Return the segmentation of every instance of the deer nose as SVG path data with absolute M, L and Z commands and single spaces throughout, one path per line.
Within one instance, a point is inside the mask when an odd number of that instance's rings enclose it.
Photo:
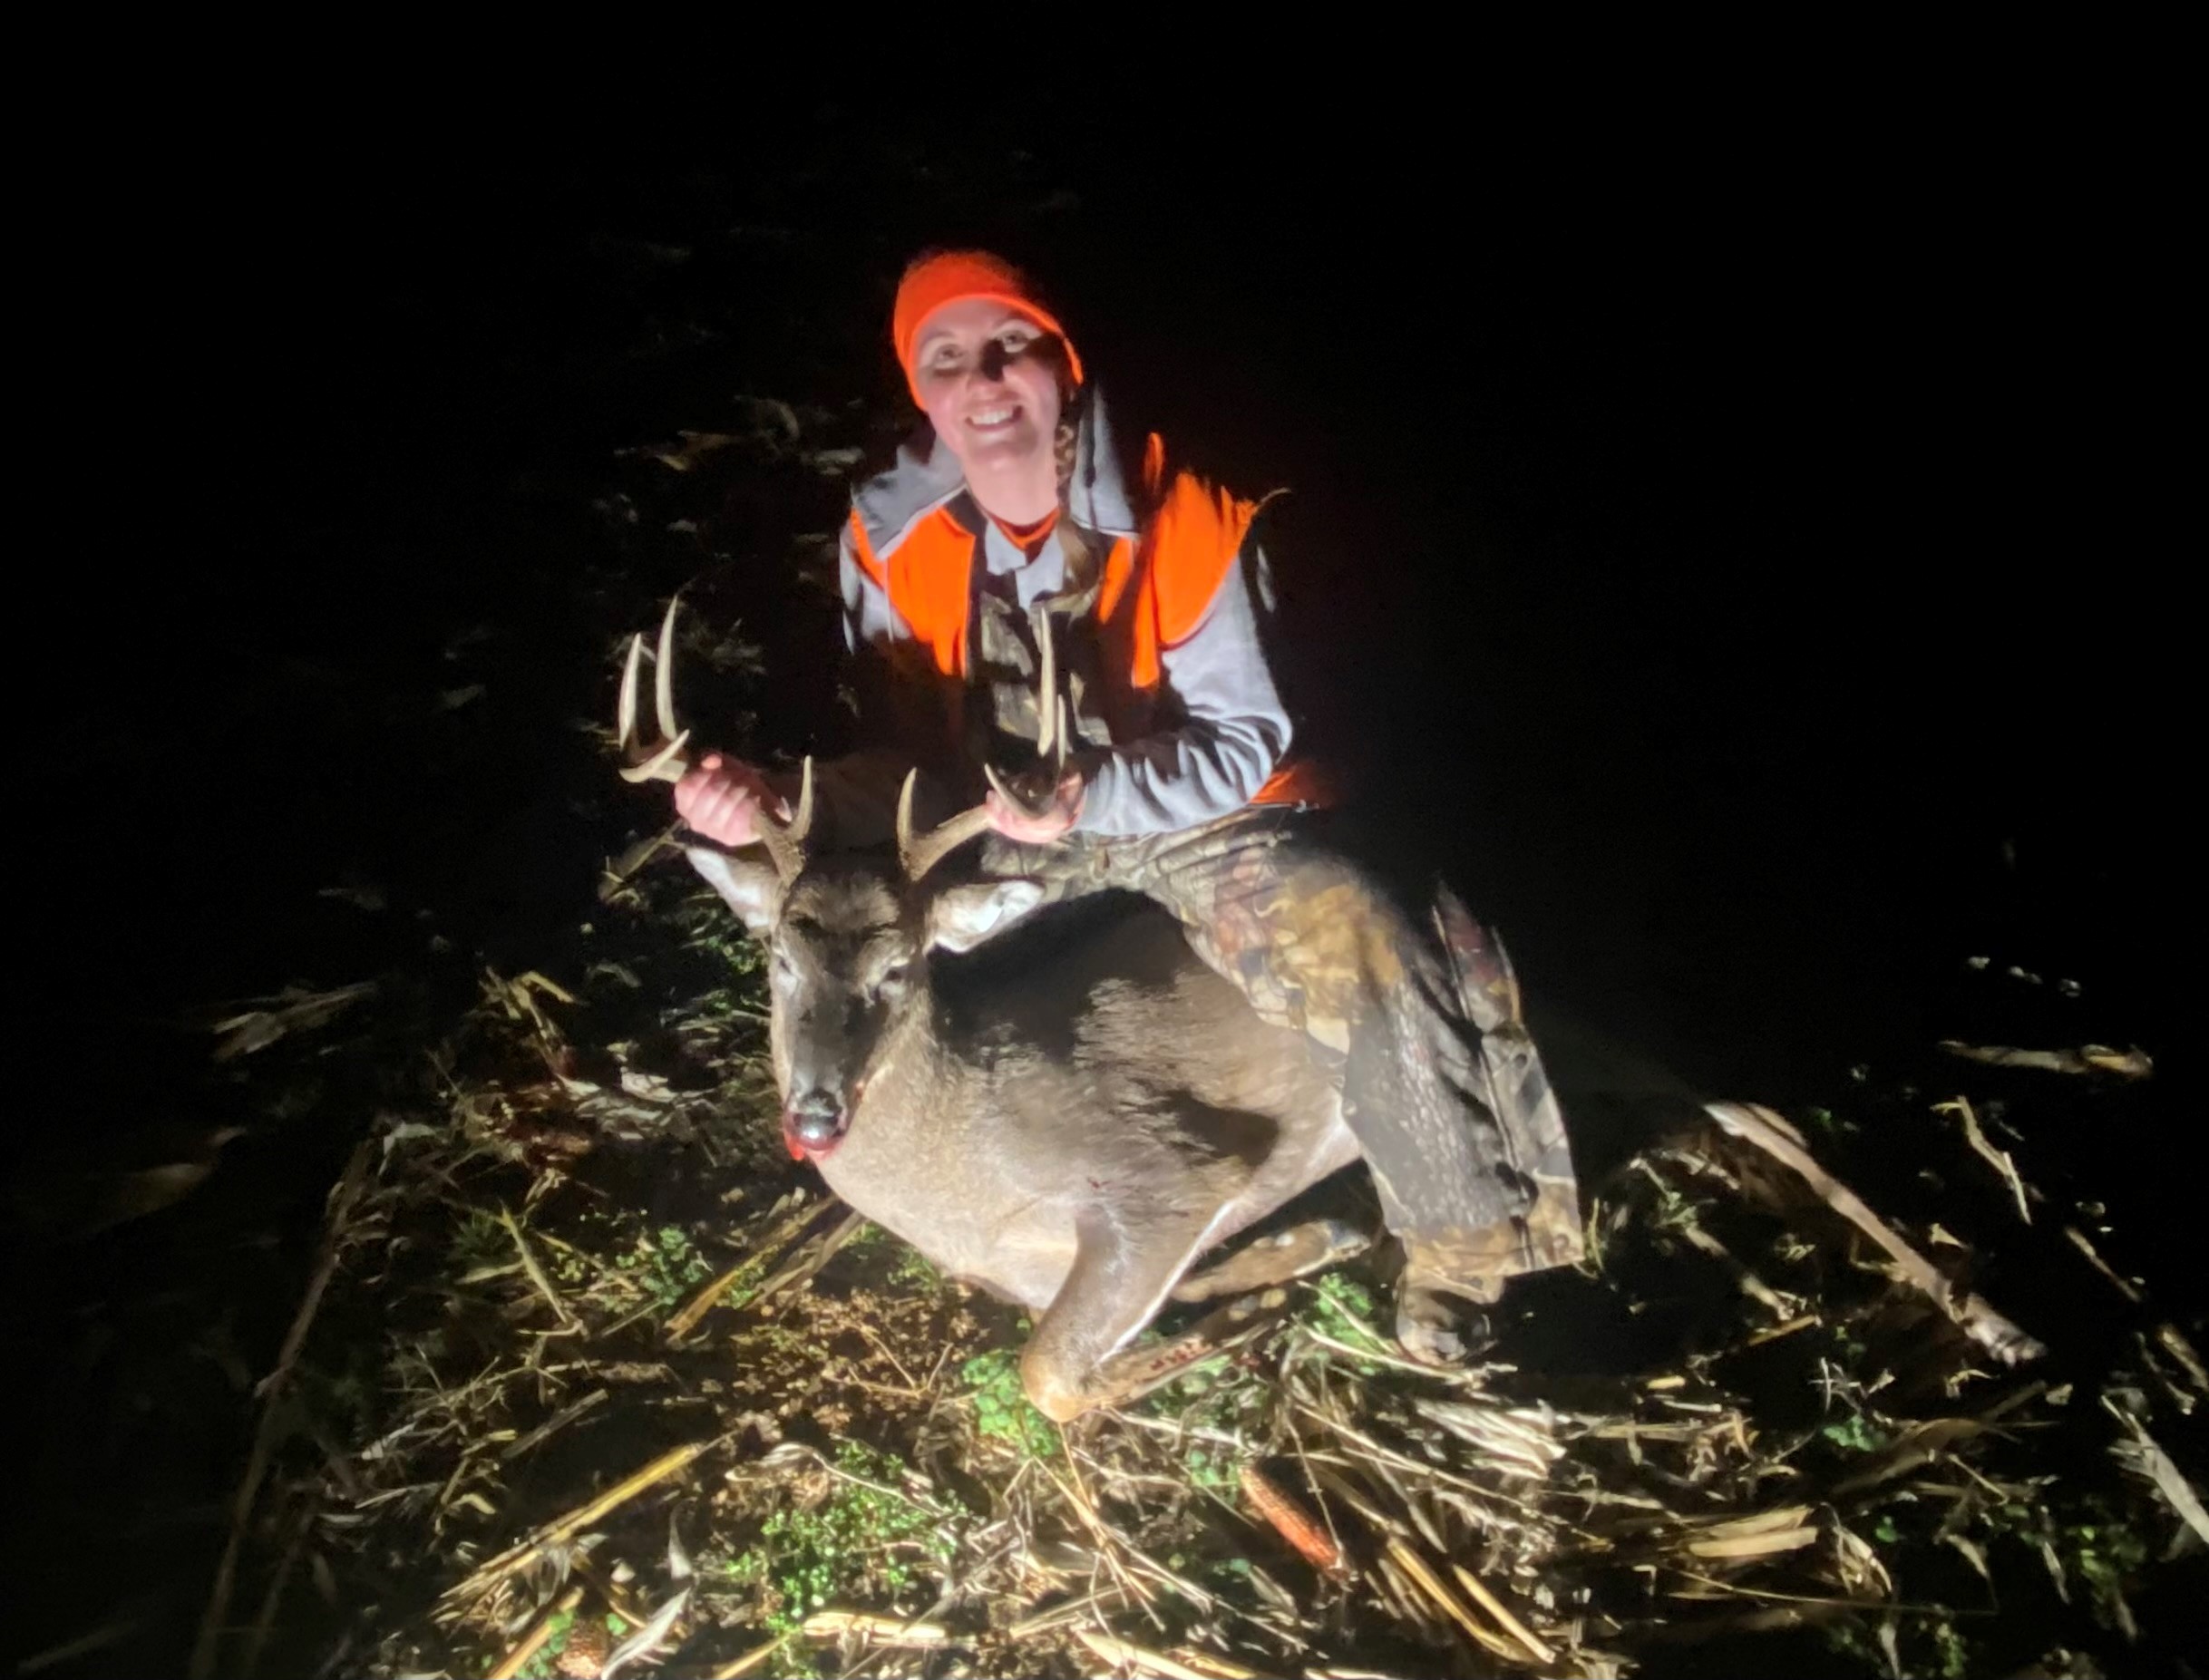
M 815 1150 L 826 1148 L 839 1138 L 843 1128 L 844 1113 L 842 1102 L 830 1092 L 817 1089 L 803 1093 L 793 1102 L 789 1112 L 789 1124 L 793 1138 L 805 1148 Z

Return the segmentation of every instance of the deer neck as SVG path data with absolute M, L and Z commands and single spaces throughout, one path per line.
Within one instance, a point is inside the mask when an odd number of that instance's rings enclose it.
M 890 1120 L 909 1111 L 913 1103 L 942 1091 L 942 1058 L 929 1029 L 935 1002 L 924 986 L 879 1038 L 867 1060 L 852 1116 L 854 1131 L 872 1117 Z

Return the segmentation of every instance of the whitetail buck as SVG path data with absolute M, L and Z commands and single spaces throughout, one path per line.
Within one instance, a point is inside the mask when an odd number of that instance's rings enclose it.
M 1037 1317 L 1020 1370 L 1032 1402 L 1058 1421 L 1139 1393 L 1216 1347 L 1235 1307 L 1158 1350 L 1123 1351 L 1169 1299 L 1211 1299 L 1297 1276 L 1363 1246 L 1358 1236 L 1328 1221 L 1282 1233 L 1185 1282 L 1191 1263 L 1359 1155 L 1335 1091 L 1292 1030 L 1268 1025 L 1191 950 L 1173 918 L 1148 904 L 1114 913 L 1077 903 L 1017 927 L 1044 896 L 1032 880 L 932 881 L 934 866 L 988 826 L 978 808 L 924 834 L 914 830 L 912 777 L 899 803 L 896 852 L 811 851 L 816 797 L 810 761 L 790 817 L 759 816 L 760 856 L 734 853 L 694 836 L 686 854 L 769 953 L 772 1047 L 786 1140 L 850 1205 L 907 1240 L 943 1271 L 1027 1306 Z M 2005 1361 L 2030 1355 L 2037 1345 L 1976 1297 L 1957 1296 L 1936 1270 L 1815 1164 L 1786 1121 L 1753 1104 L 1707 1103 L 1702 1112 L 1801 1175 L 1819 1198 L 1865 1233 L 1973 1337 Z M 641 636 L 632 642 L 621 691 L 618 728 L 629 781 L 677 781 L 688 766 L 670 692 L 675 603 L 660 635 L 655 688 L 660 744 L 643 745 L 636 732 Z

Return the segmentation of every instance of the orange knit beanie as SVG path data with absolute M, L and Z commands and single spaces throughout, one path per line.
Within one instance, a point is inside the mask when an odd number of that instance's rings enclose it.
M 913 358 L 917 335 L 927 317 L 944 305 L 973 298 L 986 298 L 1013 306 L 1058 338 L 1064 347 L 1070 374 L 1077 387 L 1085 378 L 1080 360 L 1063 326 L 1041 302 L 1028 278 L 1003 259 L 985 251 L 943 252 L 918 258 L 907 267 L 897 292 L 892 325 L 893 343 L 918 403 L 920 395 Z

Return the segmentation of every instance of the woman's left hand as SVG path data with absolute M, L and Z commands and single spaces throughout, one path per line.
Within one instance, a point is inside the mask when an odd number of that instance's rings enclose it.
M 1031 817 L 1006 801 L 993 790 L 985 794 L 985 803 L 993 830 L 1008 839 L 1030 844 L 1060 840 L 1078 821 L 1085 797 L 1085 781 L 1079 770 L 1070 765 L 1064 772 L 1044 814 Z

